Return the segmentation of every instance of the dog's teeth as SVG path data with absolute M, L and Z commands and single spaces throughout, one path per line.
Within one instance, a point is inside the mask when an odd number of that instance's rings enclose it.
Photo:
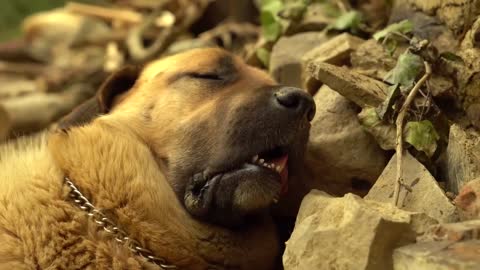
M 259 155 L 255 155 L 252 159 L 252 162 L 255 163 L 256 163 L 259 157 L 257 156 Z
M 274 198 L 273 201 L 273 203 L 276 203 L 274 204 L 278 203 L 278 198 Z
M 264 164 L 265 160 L 263 159 L 259 159 L 259 163 L 262 164 Z
M 280 166 L 276 166 L 275 170 L 279 173 L 281 173 L 281 169 Z

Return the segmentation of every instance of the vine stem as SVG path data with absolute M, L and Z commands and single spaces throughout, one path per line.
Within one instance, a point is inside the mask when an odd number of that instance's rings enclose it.
M 420 89 L 430 76 L 431 74 L 431 68 L 429 64 L 424 60 L 425 74 L 421 78 L 415 85 L 410 92 L 407 97 L 399 112 L 398 116 L 396 120 L 396 154 L 397 168 L 395 185 L 393 201 L 393 205 L 398 207 L 399 195 L 401 187 L 403 183 L 402 177 L 403 153 L 403 126 L 407 111 L 413 102 L 416 96 Z

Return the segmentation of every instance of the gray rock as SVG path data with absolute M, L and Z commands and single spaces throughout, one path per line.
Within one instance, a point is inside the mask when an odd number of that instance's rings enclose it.
M 457 193 L 465 184 L 467 182 L 476 178 L 480 177 L 480 134 L 472 128 L 464 128 L 455 124 L 450 127 L 449 141 L 447 149 L 447 190 Z
M 318 176 L 322 179 L 313 179 L 306 185 L 312 188 L 321 189 L 333 194 L 342 195 L 348 192 L 365 195 L 367 191 L 380 175 L 387 162 L 386 154 L 377 144 L 373 137 L 365 131 L 358 121 L 357 117 L 358 107 L 335 91 L 324 85 L 314 97 L 317 108 L 317 112 L 312 124 L 308 148 L 307 163 L 314 176 Z
M 404 154 L 402 179 L 410 191 L 404 188 L 401 189 L 399 196 L 400 207 L 405 210 L 425 213 L 431 217 L 436 219 L 441 222 L 453 222 L 458 220 L 458 214 L 455 207 L 450 201 L 436 181 L 425 167 L 407 152 Z M 373 187 L 365 198 L 371 200 L 382 202 L 392 202 L 396 178 L 396 154 L 390 161 L 385 169 Z
M 302 56 L 309 51 L 327 40 L 327 36 L 323 33 L 317 32 L 307 32 L 280 38 L 273 48 L 272 51 L 270 61 L 270 72 L 275 79 L 280 83 L 286 85 L 298 87 L 302 87 L 302 74 L 303 70 L 302 65 Z
M 326 269 L 359 270 L 365 269 L 374 270 L 392 269 L 393 264 L 392 255 L 394 249 L 403 245 L 414 243 L 416 236 L 422 233 L 427 226 L 435 224 L 434 220 L 424 214 L 404 211 L 387 204 L 365 200 L 353 194 L 348 194 L 341 198 L 332 197 L 325 193 L 315 190 L 304 198 L 296 222 L 295 228 L 290 238 L 286 244 L 286 250 L 283 257 L 284 268 L 297 270 Z

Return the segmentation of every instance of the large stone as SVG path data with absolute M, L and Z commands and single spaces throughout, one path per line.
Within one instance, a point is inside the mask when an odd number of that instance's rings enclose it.
M 393 264 L 392 255 L 394 249 L 403 245 L 414 243 L 416 236 L 422 233 L 429 225 L 436 224 L 433 219 L 424 214 L 404 211 L 387 204 L 365 200 L 353 194 L 348 194 L 341 198 L 332 197 L 325 193 L 314 190 L 304 198 L 296 222 L 295 228 L 290 238 L 286 244 L 286 249 L 283 260 L 285 270 L 293 269 L 297 270 L 326 269 L 359 270 L 365 269 L 374 270 L 392 269 Z
M 476 219 L 480 219 L 480 179 L 476 179 L 467 183 L 461 190 L 459 194 L 455 199 L 455 204 L 459 210 L 460 214 L 460 217 L 464 220 Z
M 447 149 L 447 189 L 457 194 L 461 188 L 465 185 L 465 183 L 476 178 L 480 177 L 480 135 L 474 128 L 464 128 L 456 124 L 455 124 L 450 127 L 449 141 Z
M 327 63 L 340 66 L 344 64 L 348 64 L 350 61 L 350 54 L 357 49 L 365 40 L 346 33 L 344 33 L 334 37 L 306 53 L 302 58 L 302 63 L 305 70 L 310 62 L 315 61 Z M 311 76 L 308 72 L 304 72 L 302 75 L 304 79 L 303 87 L 310 93 L 314 93 L 318 88 L 319 84 L 317 80 L 311 77 Z
M 413 244 L 396 249 L 393 256 L 394 264 L 394 270 L 414 270 L 418 269 L 447 270 L 476 270 L 480 269 L 480 240 L 470 240 L 468 241 L 457 242 L 447 241 L 436 241 Z
M 405 210 L 417 212 L 422 212 L 442 222 L 452 222 L 458 220 L 458 214 L 455 207 L 433 177 L 424 166 L 407 152 L 404 155 L 402 174 L 403 181 L 407 188 L 401 188 L 399 196 L 400 207 Z M 396 155 L 394 155 L 383 172 L 373 187 L 365 198 L 382 202 L 392 202 L 394 192 L 396 177 Z
M 378 145 L 372 136 L 366 132 L 357 120 L 358 107 L 335 91 L 324 85 L 314 97 L 317 111 L 312 123 L 308 147 L 307 162 L 309 168 L 315 176 L 306 183 L 309 189 L 320 189 L 336 195 L 342 195 L 348 192 L 364 195 L 381 173 L 387 162 L 386 154 Z
M 350 70 L 348 68 L 340 67 L 326 63 L 322 61 L 313 61 L 308 66 L 307 71 L 311 77 L 327 85 L 358 105 L 363 108 L 369 106 L 375 107 L 381 104 L 388 96 L 388 85 L 382 82 Z
M 275 79 L 280 83 L 286 85 L 298 87 L 302 87 L 302 56 L 309 51 L 327 40 L 327 36 L 323 33 L 317 32 L 306 32 L 287 37 L 280 38 L 273 48 L 272 51 L 270 61 L 270 72 Z

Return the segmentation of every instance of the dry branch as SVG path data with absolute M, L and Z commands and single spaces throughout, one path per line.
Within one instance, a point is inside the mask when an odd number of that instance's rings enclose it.
M 393 205 L 398 206 L 398 201 L 399 197 L 400 189 L 402 185 L 402 176 L 403 144 L 403 125 L 406 114 L 409 108 L 413 102 L 416 96 L 420 89 L 429 77 L 431 74 L 431 69 L 430 65 L 426 62 L 424 62 L 425 68 L 425 73 L 419 81 L 415 85 L 408 95 L 404 103 L 401 108 L 396 121 L 396 144 L 397 166 L 397 170 L 395 187 L 393 201 Z

